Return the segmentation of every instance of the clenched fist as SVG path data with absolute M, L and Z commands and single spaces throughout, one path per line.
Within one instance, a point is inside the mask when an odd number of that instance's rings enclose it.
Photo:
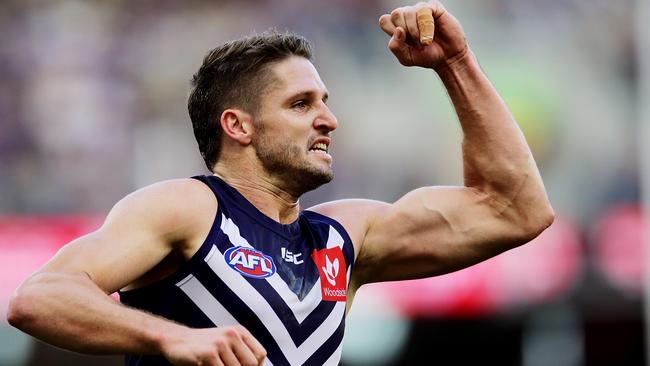
M 180 366 L 193 366 L 197 365 L 206 366 L 258 366 L 262 365 L 266 356 L 266 352 L 262 345 L 243 326 L 235 326 L 200 329 L 192 329 L 186 328 L 184 332 L 168 338 L 163 347 L 163 354 L 172 364 Z
M 440 2 L 435 1 L 421 2 L 415 5 L 396 8 L 389 14 L 382 15 L 379 19 L 379 23 L 382 30 L 391 37 L 387 46 L 403 66 L 419 66 L 437 70 L 442 67 L 451 64 L 456 60 L 462 58 L 468 51 L 466 39 L 462 28 L 457 19 L 446 10 Z M 421 44 L 420 29 L 418 25 L 417 15 L 430 11 L 434 20 L 435 28 L 433 43 L 423 37 Z

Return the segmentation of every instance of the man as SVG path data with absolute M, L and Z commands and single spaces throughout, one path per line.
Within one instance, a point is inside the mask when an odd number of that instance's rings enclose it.
M 162 182 L 134 192 L 116 204 L 100 229 L 70 243 L 16 291 L 7 316 L 11 324 L 49 343 L 79 352 L 128 354 L 127 364 L 224 365 L 335 365 L 339 362 L 345 313 L 357 289 L 365 283 L 427 277 L 461 269 L 531 240 L 552 223 L 553 214 L 531 152 L 511 115 L 479 67 L 458 21 L 436 0 L 396 9 L 380 18 L 380 26 L 390 37 L 388 47 L 403 65 L 431 68 L 439 75 L 455 107 L 463 131 L 464 187 L 425 187 L 409 193 L 393 204 L 366 200 L 344 200 L 326 203 L 301 212 L 298 201 L 302 194 L 332 180 L 330 137 L 338 122 L 326 104 L 328 92 L 310 60 L 309 44 L 296 35 L 271 33 L 231 42 L 210 52 L 196 75 L 188 106 L 201 153 L 214 175 Z M 422 8 L 435 18 L 435 38 L 431 44 L 422 44 L 416 14 Z M 114 302 L 108 295 L 120 289 L 124 305 Z

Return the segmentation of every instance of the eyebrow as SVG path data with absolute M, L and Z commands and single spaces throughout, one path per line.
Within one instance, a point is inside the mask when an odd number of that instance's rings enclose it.
M 288 100 L 292 100 L 300 98 L 314 98 L 314 97 L 317 93 L 313 91 L 303 91 L 294 94 L 286 99 Z M 327 91 L 323 94 L 322 100 L 326 103 L 329 97 L 329 93 Z

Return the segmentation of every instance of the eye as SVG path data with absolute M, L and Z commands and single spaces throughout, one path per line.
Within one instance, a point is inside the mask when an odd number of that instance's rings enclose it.
M 299 100 L 291 104 L 291 108 L 293 109 L 300 110 L 304 110 L 308 108 L 308 105 L 306 101 L 304 100 Z

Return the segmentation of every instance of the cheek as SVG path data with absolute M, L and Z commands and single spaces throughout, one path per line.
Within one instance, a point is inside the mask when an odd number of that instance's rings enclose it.
M 266 133 L 262 136 L 260 136 L 255 145 L 259 153 L 266 156 L 270 156 L 270 155 L 278 157 L 283 160 L 294 158 L 305 154 L 304 144 L 293 137 L 286 134 Z
M 311 130 L 311 123 L 307 117 L 298 118 L 294 115 L 290 113 L 280 113 L 273 118 L 266 119 L 263 127 L 260 131 L 259 142 L 264 141 L 265 145 L 270 144 L 277 146 L 282 146 L 286 148 L 291 148 L 292 151 L 305 151 L 309 138 Z
M 268 136 L 268 141 L 278 146 L 284 146 L 293 150 L 299 150 L 301 151 L 306 150 L 305 146 L 307 145 L 308 135 L 302 131 L 298 131 L 294 129 L 290 129 L 286 128 L 288 129 L 284 131 L 278 131 L 278 133 Z

